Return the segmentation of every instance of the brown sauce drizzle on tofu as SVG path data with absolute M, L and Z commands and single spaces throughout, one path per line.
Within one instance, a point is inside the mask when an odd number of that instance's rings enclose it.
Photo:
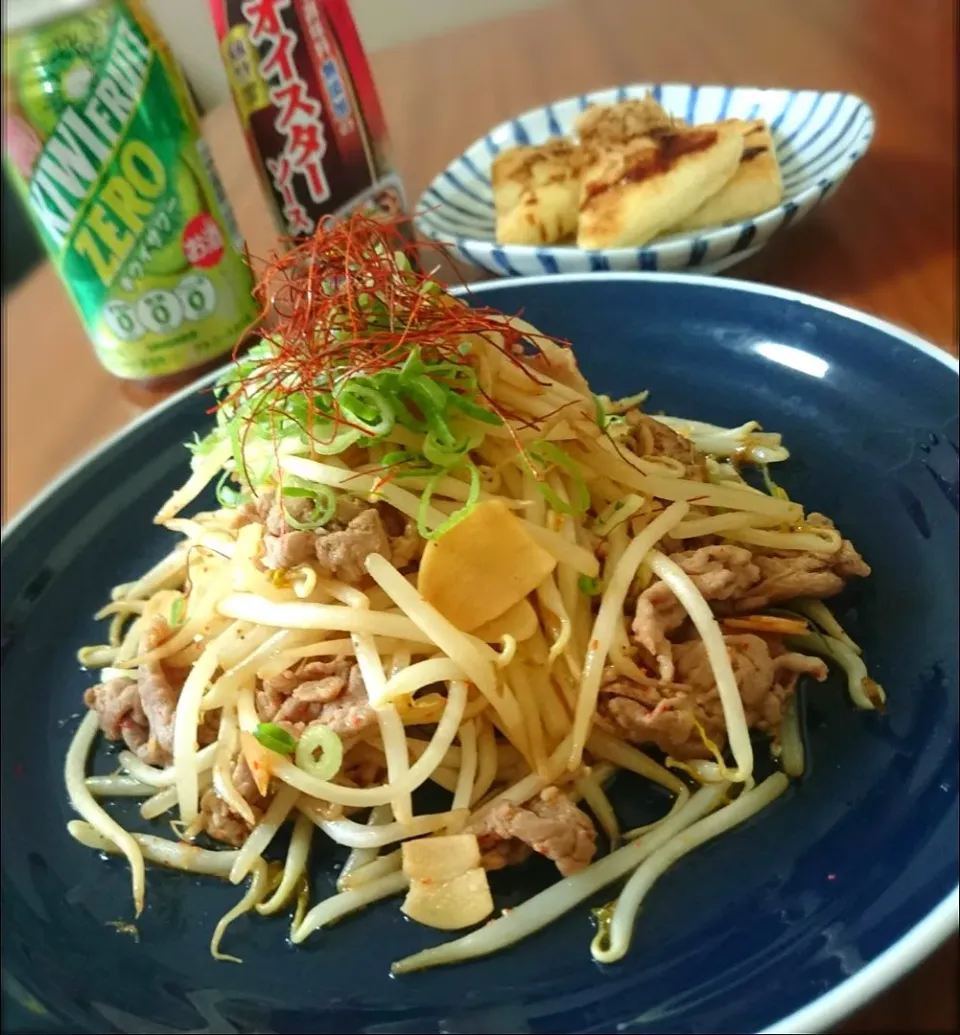
M 591 184 L 587 187 L 582 207 L 598 196 L 615 187 L 630 183 L 637 183 L 669 171 L 681 157 L 703 151 L 714 145 L 717 139 L 717 132 L 713 129 L 689 129 L 679 133 L 668 130 L 651 133 L 649 138 L 655 146 L 641 152 L 631 166 L 615 182 L 602 182 Z

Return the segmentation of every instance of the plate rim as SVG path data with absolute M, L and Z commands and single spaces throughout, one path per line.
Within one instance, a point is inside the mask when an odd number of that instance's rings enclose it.
M 777 215 L 787 206 L 802 208 L 825 186 L 838 186 L 870 149 L 876 132 L 876 114 L 868 99 L 850 90 L 820 90 L 808 87 L 780 87 L 714 83 L 645 81 L 614 85 L 574 94 L 529 107 L 524 111 L 500 121 L 453 156 L 432 178 L 417 198 L 413 218 L 418 231 L 431 240 L 458 248 L 461 242 L 475 249 L 487 251 L 498 249 L 519 259 L 554 253 L 605 256 L 615 259 L 634 255 L 639 251 L 659 252 L 666 248 L 686 247 L 698 241 L 712 244 L 728 235 L 733 240 L 748 224 L 767 231 L 768 238 L 776 233 L 783 221 L 772 225 Z M 425 212 L 420 211 L 425 196 L 451 167 L 499 129 L 558 105 L 618 90 L 678 88 L 718 91 L 797 94 L 810 93 L 821 97 L 832 95 L 852 99 L 866 110 L 867 120 L 855 139 L 863 142 L 852 159 L 848 154 L 841 155 L 813 182 L 787 197 L 776 206 L 748 219 L 678 235 L 662 241 L 653 240 L 640 247 L 585 249 L 570 246 L 500 244 L 493 238 L 480 237 L 459 233 L 449 228 L 430 229 L 429 206 Z
M 609 85 L 572 94 L 536 105 L 532 105 L 523 111 L 500 121 L 462 150 L 452 161 L 503 127 L 541 112 L 548 108 L 565 103 L 612 92 L 645 89 L 649 91 L 656 87 L 661 91 L 676 88 L 690 88 L 700 91 L 740 91 L 767 94 L 778 93 L 795 95 L 806 93 L 822 96 L 850 97 L 864 106 L 876 122 L 874 108 L 864 97 L 854 91 L 841 89 L 818 89 L 813 87 L 765 86 L 754 84 L 682 81 L 678 80 L 664 81 L 643 80 Z
M 833 988 L 763 1030 L 759 1035 L 788 1035 L 797 1031 L 824 1032 L 869 1002 L 931 955 L 960 927 L 960 881 L 938 904 L 868 964 Z M 614 281 L 685 284 L 692 287 L 748 293 L 800 304 L 845 318 L 890 336 L 918 350 L 960 378 L 960 362 L 947 351 L 915 333 L 892 322 L 854 308 L 796 290 L 730 278 L 715 278 L 696 274 L 625 271 L 596 273 L 574 273 L 517 278 L 501 278 L 450 288 L 455 296 L 471 295 L 473 287 L 495 292 L 525 285 L 551 285 L 580 281 L 598 283 Z M 0 530 L 0 544 L 5 545 L 42 505 L 88 466 L 142 426 L 204 388 L 231 365 L 229 361 L 144 412 L 80 455 L 16 512 Z

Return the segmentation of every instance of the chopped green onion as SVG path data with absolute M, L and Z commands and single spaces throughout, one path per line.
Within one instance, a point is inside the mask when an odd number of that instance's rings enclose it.
M 432 430 L 425 437 L 422 450 L 424 458 L 433 465 L 443 468 L 449 468 L 460 464 L 468 453 L 479 445 L 482 440 L 481 436 L 468 436 L 449 445 L 440 442 Z
M 609 403 L 609 399 L 594 394 L 593 396 L 595 411 L 595 421 L 600 429 L 606 431 L 615 425 L 621 424 L 625 424 L 625 419 L 621 414 L 608 412 L 607 407 Z
M 260 722 L 254 732 L 254 736 L 262 746 L 281 755 L 288 756 L 297 748 L 297 740 L 283 728 L 274 723 L 268 722 Z
M 332 730 L 318 723 L 307 728 L 296 745 L 295 762 L 298 767 L 319 780 L 330 780 L 339 772 L 343 758 L 343 744 L 338 735 Z M 315 756 L 318 749 L 321 753 L 319 757 Z
M 466 395 L 453 394 L 451 400 L 452 405 L 469 417 L 498 427 L 504 423 L 500 415 L 471 401 Z
M 602 401 L 598 395 L 594 394 L 593 396 L 595 412 L 595 422 L 601 430 L 606 430 L 609 419 Z
M 424 369 L 421 357 L 419 346 L 414 346 L 410 351 L 399 372 L 400 379 L 405 380 L 421 373 Z
M 422 455 L 406 450 L 397 450 L 384 455 L 381 462 L 384 468 L 394 468 L 390 473 L 390 477 L 398 480 L 402 479 L 431 477 L 444 469 L 426 461 Z
M 429 372 L 426 372 L 409 383 L 420 393 L 421 397 L 426 397 L 437 411 L 442 413 L 446 406 L 450 394 L 449 389 L 437 382 Z
M 598 578 L 581 575 L 578 580 L 578 587 L 581 593 L 589 597 L 596 596 L 602 592 L 601 583 Z
M 423 417 L 426 426 L 443 442 L 451 445 L 457 438 L 450 427 L 445 415 L 448 405 L 448 400 L 454 395 L 451 391 L 433 380 L 425 374 L 414 378 L 404 379 L 401 374 L 401 383 L 403 391 L 416 405 Z
M 562 499 L 545 481 L 538 479 L 538 488 L 552 509 L 560 513 L 577 515 L 585 513 L 590 507 L 590 494 L 585 482 L 574 461 L 555 443 L 547 441 L 540 441 L 532 445 L 528 451 L 531 458 L 546 466 L 555 465 L 564 470 L 572 479 L 575 492 L 574 499 L 568 502 Z
M 470 485 L 467 499 L 461 507 L 451 515 L 435 529 L 430 530 L 425 520 L 432 498 L 440 479 L 452 473 L 453 468 L 438 471 L 430 478 L 421 495 L 417 520 L 418 530 L 422 538 L 430 540 L 438 538 L 458 524 L 470 514 L 479 499 L 481 488 L 480 471 L 472 461 L 464 459 L 463 463 L 466 467 L 470 476 Z
M 414 464 L 410 465 L 403 469 L 396 471 L 393 477 L 397 480 L 402 480 L 416 478 L 432 477 L 439 473 L 443 473 L 443 469 L 439 469 L 432 465 L 422 463 Z
M 333 432 L 332 437 L 327 438 L 315 429 L 311 443 L 311 449 L 316 453 L 322 455 L 337 455 L 360 440 L 363 434 L 359 429 L 349 427 L 337 429 L 335 425 L 328 425 Z
M 172 603 L 170 610 L 169 621 L 168 623 L 171 628 L 177 628 L 182 624 L 184 616 L 185 601 L 183 596 L 178 595 Z
M 387 396 L 383 392 L 356 378 L 350 378 L 342 382 L 335 393 L 335 397 L 341 409 L 354 425 L 359 425 L 366 434 L 373 438 L 381 438 L 392 430 L 396 422 L 394 407 Z
M 215 488 L 215 492 L 216 498 L 221 507 L 230 508 L 237 506 L 241 499 L 241 492 L 228 484 L 232 474 L 228 471 L 224 471 L 219 479 Z
M 384 467 L 388 467 L 415 462 L 421 459 L 418 454 L 408 450 L 397 450 L 388 453 L 383 456 L 381 461 Z
M 195 456 L 204 456 L 213 450 L 220 441 L 220 437 L 215 430 L 202 438 L 194 431 L 192 441 L 186 443 L 187 448 Z
M 331 520 L 336 511 L 336 498 L 332 489 L 326 486 L 319 486 L 307 488 L 296 486 L 288 486 L 283 489 L 283 496 L 291 498 L 305 498 L 313 500 L 313 507 L 305 519 L 300 519 L 293 515 L 288 508 L 284 506 L 284 516 L 287 524 L 294 529 L 301 531 L 311 531 L 324 526 Z
M 402 461 L 416 476 L 433 475 L 435 469 L 453 469 L 483 438 L 469 439 L 458 423 L 462 417 L 493 426 L 503 425 L 503 418 L 489 407 L 479 385 L 477 371 L 469 364 L 437 356 L 428 345 L 397 346 L 387 350 L 386 358 L 393 364 L 371 373 L 358 373 L 346 361 L 321 370 L 309 385 L 299 385 L 296 370 L 272 367 L 281 350 L 270 339 L 264 339 L 218 380 L 214 390 L 218 403 L 215 431 L 190 445 L 197 456 L 226 441 L 231 445 L 233 475 L 237 482 L 256 491 L 264 482 L 251 478 L 250 459 L 267 443 L 309 447 L 311 454 L 337 455 L 354 445 L 384 440 L 396 425 L 428 438 L 424 451 L 416 450 Z M 364 312 L 372 333 L 394 327 L 388 300 L 363 278 L 362 258 L 357 259 L 355 301 Z M 335 341 L 355 334 L 345 309 L 323 331 Z M 340 279 L 327 284 L 321 277 L 320 290 L 340 291 Z M 228 507 L 237 501 L 227 488 L 221 502 Z M 473 345 L 463 341 L 458 348 L 460 355 L 470 354 Z
M 477 389 L 477 375 L 472 367 L 458 364 L 448 361 L 442 361 L 428 366 L 424 370 L 438 381 L 446 384 L 459 385 L 464 388 Z
M 406 428 L 419 432 L 427 431 L 427 423 L 410 411 L 404 396 L 405 386 L 401 379 L 400 371 L 387 369 L 369 378 L 382 392 L 390 398 L 394 408 L 396 422 Z

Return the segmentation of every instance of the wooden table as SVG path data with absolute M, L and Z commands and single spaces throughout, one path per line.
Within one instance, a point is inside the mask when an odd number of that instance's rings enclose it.
M 864 96 L 875 109 L 879 129 L 872 149 L 832 201 L 735 271 L 736 276 L 800 289 L 857 306 L 904 325 L 956 353 L 954 147 L 955 71 L 952 0 L 579 0 L 378 53 L 373 62 L 399 165 L 414 199 L 435 171 L 493 124 L 519 111 L 566 95 L 631 81 L 686 81 L 847 90 Z M 52 269 L 44 266 L 12 294 L 4 312 L 4 515 L 14 513 L 60 469 L 138 412 L 97 364 Z M 957 1031 L 958 939 L 954 939 L 902 983 L 845 1025 L 843 1031 Z M 209 115 L 207 135 L 253 254 L 267 254 L 273 231 L 232 110 L 224 107 Z

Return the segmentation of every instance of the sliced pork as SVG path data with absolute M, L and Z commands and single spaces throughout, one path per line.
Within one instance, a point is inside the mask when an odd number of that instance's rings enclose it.
M 488 870 L 497 869 L 523 860 L 532 850 L 554 861 L 562 875 L 570 875 L 589 865 L 596 852 L 596 831 L 588 815 L 577 807 L 563 792 L 550 786 L 522 807 L 506 802 L 498 804 L 481 816 L 476 828 L 484 865 Z
M 677 460 L 690 467 L 699 467 L 701 461 L 691 440 L 681 435 L 668 426 L 637 410 L 630 410 L 624 416 L 630 429 L 628 443 L 638 456 L 668 457 Z
M 749 549 L 730 544 L 705 546 L 697 550 L 674 553 L 671 559 L 687 573 L 707 601 L 723 601 L 738 597 L 758 580 L 760 572 Z M 632 629 L 634 637 L 656 660 L 662 680 L 669 683 L 674 677 L 673 651 L 668 636 L 683 624 L 687 616 L 685 610 L 665 583 L 657 580 L 638 597 Z
M 137 680 L 126 677 L 118 677 L 89 688 L 84 692 L 84 702 L 87 707 L 97 712 L 101 731 L 108 740 L 115 741 L 123 740 L 128 748 L 137 754 L 149 737 L 147 721 L 141 705 Z
M 404 568 L 419 557 L 424 545 L 414 523 L 386 504 L 374 506 L 346 497 L 338 498 L 337 514 L 325 529 L 301 530 L 289 525 L 288 516 L 303 523 L 312 511 L 313 501 L 300 497 L 284 498 L 281 505 L 276 494 L 269 494 L 243 505 L 239 511 L 241 523 L 258 522 L 264 525 L 263 554 L 261 559 L 264 567 L 271 570 L 287 568 L 315 561 L 321 573 L 351 584 L 359 583 L 366 575 L 364 563 L 369 554 L 381 554 L 399 568 Z
M 703 738 L 707 737 L 722 750 L 726 737 L 723 709 L 706 651 L 698 639 L 674 645 L 677 683 L 669 688 L 640 684 L 620 678 L 613 679 L 601 688 L 601 714 L 616 725 L 622 734 L 635 743 L 652 743 L 668 754 L 681 759 L 711 757 Z M 823 660 L 785 650 L 775 638 L 767 639 L 750 634 L 724 636 L 743 706 L 748 726 L 776 734 L 780 724 L 783 705 L 794 690 L 800 674 L 809 674 L 820 680 L 826 678 L 827 670 Z
M 348 659 L 342 658 L 331 661 L 311 661 L 294 670 L 289 670 L 276 677 L 263 680 L 256 694 L 257 711 L 261 720 L 276 723 L 298 738 L 308 726 L 318 723 L 343 736 L 355 734 L 376 723 L 376 716 L 372 707 L 358 666 Z
M 238 847 L 244 843 L 251 829 L 243 818 L 231 810 L 212 788 L 207 790 L 201 799 L 200 808 L 204 832 L 215 840 Z M 260 820 L 269 800 L 260 794 L 245 759 L 240 757 L 236 763 L 232 775 L 234 785 L 238 793 L 250 806 L 255 819 Z
M 161 661 L 152 661 L 138 666 L 137 679 L 142 708 L 149 728 L 149 739 L 138 753 L 144 760 L 155 765 L 168 765 L 172 759 L 173 749 L 174 716 L 182 682 L 180 677 L 175 685 Z M 145 629 L 140 641 L 140 653 L 144 654 L 162 645 L 171 636 L 171 629 L 161 616 L 155 616 Z
M 160 767 L 170 766 L 173 754 L 173 737 L 176 707 L 188 670 L 172 667 L 162 661 L 151 661 L 140 665 L 130 676 L 113 679 L 88 689 L 84 696 L 85 703 L 99 714 L 101 732 L 110 740 L 123 740 L 128 748 L 147 764 Z M 171 637 L 172 629 L 161 616 L 156 615 L 146 625 L 140 639 L 139 651 L 141 655 L 154 650 Z M 219 723 L 219 709 L 203 714 L 197 733 L 197 740 L 202 747 L 216 739 Z
M 760 580 L 736 601 L 736 610 L 743 612 L 755 610 L 802 597 L 825 599 L 836 595 L 842 591 L 850 577 L 864 577 L 870 574 L 870 569 L 849 541 L 844 540 L 840 550 L 834 554 L 785 552 L 778 555 L 756 556 L 755 561 L 760 573 Z
M 378 511 L 371 507 L 353 518 L 343 530 L 317 534 L 315 545 L 316 558 L 322 571 L 343 582 L 358 583 L 366 574 L 364 563 L 369 554 L 378 554 L 391 560 L 390 541 Z

